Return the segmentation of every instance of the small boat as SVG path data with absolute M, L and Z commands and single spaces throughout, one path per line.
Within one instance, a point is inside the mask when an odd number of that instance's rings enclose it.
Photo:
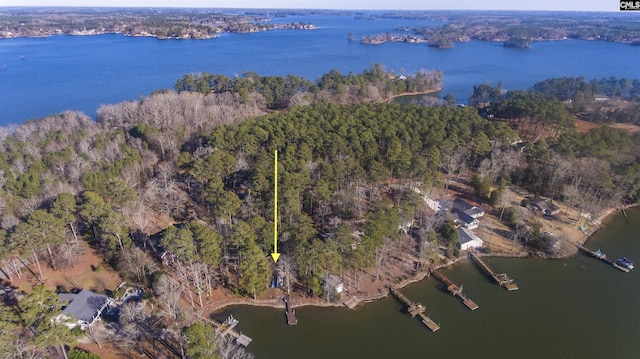
M 634 265 L 633 262 L 625 257 L 621 257 L 616 260 L 615 264 L 617 264 L 629 270 L 633 270 L 634 269 Z
M 595 256 L 599 259 L 604 259 L 606 258 L 606 254 L 604 253 L 599 249 L 595 252 Z

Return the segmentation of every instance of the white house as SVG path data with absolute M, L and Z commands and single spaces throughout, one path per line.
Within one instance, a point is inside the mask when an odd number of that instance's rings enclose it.
M 458 245 L 461 250 L 467 250 L 473 248 L 477 248 L 482 247 L 484 241 L 480 238 L 469 229 L 464 227 L 457 228 L 459 240 L 458 241 Z
M 465 213 L 473 218 L 477 218 L 481 217 L 486 213 L 480 207 L 475 206 L 461 198 L 456 198 L 453 203 L 453 210 Z
M 474 229 L 479 227 L 479 220 L 470 216 L 467 213 L 459 211 L 454 211 L 451 213 L 451 217 L 457 225 L 469 229 Z
M 328 275 L 325 281 L 325 286 L 326 284 L 327 289 L 330 289 L 334 291 L 338 294 L 343 292 L 344 290 L 344 285 L 342 281 L 336 276 L 332 274 L 328 274 Z

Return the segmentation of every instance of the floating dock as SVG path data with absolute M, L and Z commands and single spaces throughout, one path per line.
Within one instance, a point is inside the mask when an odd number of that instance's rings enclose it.
M 284 300 L 286 308 L 286 312 L 287 324 L 290 325 L 296 325 L 297 323 L 297 319 L 295 314 L 295 310 L 291 307 L 291 299 L 288 293 L 284 298 Z
M 630 269 L 629 269 L 625 267 L 621 266 L 614 262 L 612 262 L 612 265 L 616 268 L 626 273 L 630 272 Z
M 459 287 L 443 274 L 436 270 L 431 270 L 430 268 L 431 273 L 437 278 L 443 282 L 447 287 L 447 289 L 451 294 L 460 298 L 465 306 L 466 306 L 471 310 L 475 310 L 479 308 L 479 306 L 465 295 L 462 291 L 462 287 Z
M 607 258 L 606 255 L 599 250 L 595 251 L 593 251 L 587 248 L 577 244 L 575 244 L 578 249 L 590 255 L 595 258 L 603 261 L 624 272 L 627 273 L 630 271 L 628 268 L 621 266 Z
M 426 309 L 422 304 L 412 302 L 401 293 L 395 288 L 389 285 L 390 292 L 401 302 L 407 306 L 407 310 L 412 317 L 419 316 L 421 319 L 423 324 L 429 328 L 433 332 L 434 332 L 440 329 L 440 326 L 436 323 L 424 313 Z
M 476 253 L 472 252 L 471 251 L 470 255 L 483 270 L 489 275 L 501 286 L 505 288 L 510 291 L 518 290 L 518 287 L 513 280 L 505 273 L 496 274 Z

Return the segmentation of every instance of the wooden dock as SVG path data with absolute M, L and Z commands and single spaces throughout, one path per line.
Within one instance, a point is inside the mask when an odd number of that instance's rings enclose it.
M 607 258 L 606 255 L 599 250 L 595 251 L 593 251 L 587 248 L 577 244 L 575 244 L 578 249 L 590 255 L 595 258 L 603 261 L 622 271 L 627 273 L 631 270 L 622 266 Z
M 229 335 L 233 336 L 236 340 L 236 343 L 247 347 L 252 340 L 253 339 L 241 333 L 236 332 L 234 329 L 238 322 L 231 316 L 226 320 L 222 323 L 204 317 L 196 313 L 199 318 L 213 325 L 216 333 L 222 336 Z
M 288 293 L 284 298 L 284 299 L 286 310 L 287 325 L 296 325 L 297 323 L 297 319 L 295 314 L 295 310 L 291 307 L 291 299 Z
M 353 310 L 359 304 L 360 300 L 356 295 L 350 297 L 342 303 L 346 306 L 346 307 Z
M 499 273 L 501 274 L 496 273 L 475 253 L 471 251 L 470 255 L 483 270 L 489 275 L 501 286 L 505 288 L 510 291 L 517 290 L 520 288 L 515 284 L 514 280 L 509 277 L 506 273 Z
M 443 274 L 439 271 L 430 269 L 431 273 L 435 277 L 442 281 L 447 287 L 447 289 L 451 294 L 460 298 L 465 306 L 467 306 L 471 310 L 475 310 L 479 308 L 479 306 L 465 295 L 462 291 L 462 287 L 459 287 Z
M 399 301 L 407 306 L 407 310 L 412 317 L 419 316 L 423 324 L 429 328 L 433 332 L 434 332 L 440 329 L 440 326 L 436 323 L 424 313 L 427 309 L 421 304 L 412 302 L 401 293 L 395 288 L 389 285 L 389 289 L 393 296 L 397 298 Z

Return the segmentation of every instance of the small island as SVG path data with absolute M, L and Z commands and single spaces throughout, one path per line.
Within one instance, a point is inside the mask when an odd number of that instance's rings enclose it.
M 361 39 L 360 43 L 367 45 L 378 45 L 387 42 L 397 42 L 420 43 L 424 43 L 428 42 L 424 37 L 420 36 L 413 35 L 407 34 L 400 34 L 383 33 L 372 36 L 366 36 Z
M 523 49 L 530 49 L 531 47 L 531 41 L 530 39 L 518 38 L 512 38 L 514 39 L 510 39 L 503 42 L 503 46 L 506 47 L 516 48 Z

